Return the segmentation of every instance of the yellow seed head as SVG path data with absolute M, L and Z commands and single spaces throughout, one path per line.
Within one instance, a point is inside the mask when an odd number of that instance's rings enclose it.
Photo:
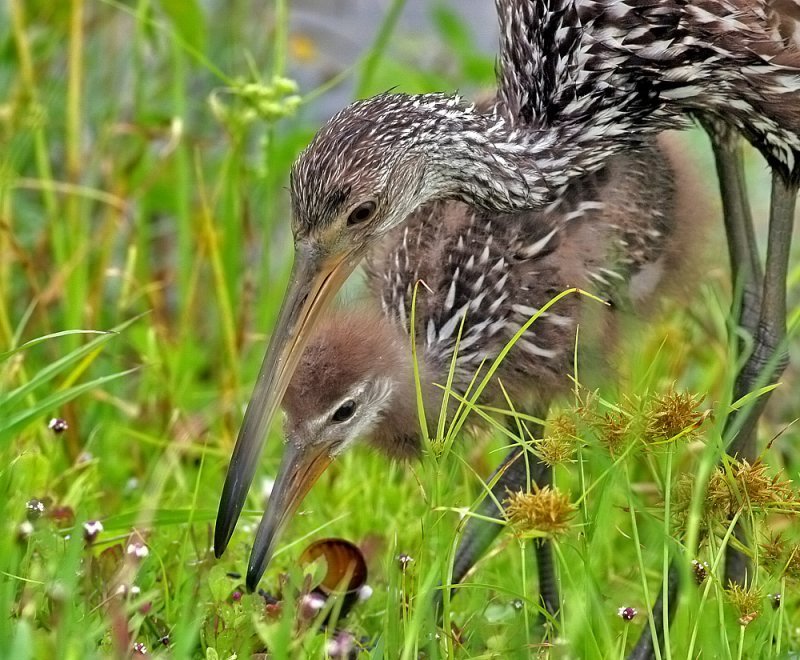
M 534 490 L 530 492 L 521 491 L 514 493 L 509 492 L 505 504 L 506 516 L 519 533 L 532 532 L 538 532 L 547 536 L 557 536 L 567 531 L 577 508 L 571 503 L 568 495 L 547 485 L 541 488 L 534 485 Z
M 767 466 L 759 460 L 751 464 L 746 460 L 734 463 L 731 467 L 734 488 L 732 490 L 733 499 L 747 510 L 760 511 L 778 505 L 790 503 L 797 499 L 789 481 L 780 479 L 780 474 L 770 477 L 767 471 Z
M 536 441 L 533 448 L 534 454 L 543 462 L 550 466 L 571 462 L 576 450 L 577 435 L 578 431 L 574 420 L 566 414 L 562 414 L 548 421 L 548 433 L 541 439 Z
M 623 449 L 629 436 L 629 432 L 631 424 L 631 419 L 622 413 L 615 411 L 611 411 L 598 418 L 595 425 L 599 433 L 600 440 L 612 455 Z
M 738 621 L 741 626 L 746 626 L 759 616 L 763 599 L 763 595 L 759 589 L 753 586 L 747 587 L 743 587 L 731 581 L 726 590 L 726 595 L 729 601 L 736 611 L 738 615 Z
M 685 439 L 692 435 L 710 415 L 710 411 L 703 412 L 698 409 L 704 397 L 684 392 L 677 392 L 673 387 L 663 395 L 654 395 L 645 406 L 645 415 L 646 419 L 645 438 L 648 442 L 665 442 L 679 437 Z
M 788 550 L 788 557 L 785 563 L 784 573 L 787 578 L 794 581 L 800 580 L 800 545 L 794 544 Z
M 781 534 L 773 534 L 766 543 L 759 545 L 759 558 L 760 562 L 766 569 L 773 570 L 782 570 L 785 564 L 786 548 L 786 543 Z

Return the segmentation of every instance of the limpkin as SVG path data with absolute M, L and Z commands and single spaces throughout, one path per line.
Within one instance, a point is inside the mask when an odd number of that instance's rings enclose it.
M 267 510 L 258 531 L 247 579 L 253 589 L 270 559 L 279 532 L 313 483 L 336 456 L 362 438 L 394 458 L 417 457 L 422 451 L 410 341 L 415 282 L 425 282 L 414 307 L 418 365 L 430 436 L 434 436 L 443 396 L 438 384 L 446 384 L 455 352 L 452 389 L 463 394 L 479 369 L 495 360 L 514 335 L 536 314 L 541 314 L 513 346 L 480 398 L 481 404 L 505 408 L 505 394 L 527 415 L 544 419 L 552 398 L 570 388 L 577 324 L 581 320 L 585 303 L 580 296 L 565 297 L 547 311 L 539 312 L 555 295 L 575 285 L 614 303 L 607 309 L 590 309 L 593 325 L 607 328 L 619 309 L 650 307 L 665 279 L 673 281 L 691 252 L 686 244 L 705 215 L 696 197 L 676 194 L 675 176 L 686 194 L 688 178 L 678 156 L 651 140 L 640 148 L 610 159 L 605 169 L 572 185 L 546 211 L 496 215 L 456 202 L 434 202 L 416 210 L 403 226 L 396 228 L 367 256 L 368 285 L 381 309 L 362 308 L 326 317 L 306 348 L 284 398 L 286 447 Z M 482 517 L 499 516 L 495 503 L 535 481 L 540 487 L 551 480 L 550 469 L 512 444 L 493 488 L 494 498 L 483 503 Z M 501 527 L 470 520 L 457 552 L 452 579 L 458 584 Z M 559 605 L 549 544 L 535 543 L 543 608 L 553 616 Z M 509 435 L 519 435 L 516 418 L 509 421 Z
M 717 140 L 730 249 L 734 266 L 747 292 L 737 318 L 754 333 L 754 347 L 737 380 L 736 389 L 745 388 L 770 364 L 766 379 L 776 379 L 784 358 L 785 318 L 785 282 L 795 199 L 800 176 L 800 69 L 795 0 L 549 0 L 496 0 L 501 26 L 498 102 L 492 112 L 479 112 L 456 96 L 385 94 L 354 103 L 332 118 L 318 133 L 293 166 L 291 185 L 295 260 L 286 296 L 234 449 L 220 503 L 214 549 L 219 556 L 227 546 L 256 469 L 266 432 L 321 310 L 374 243 L 427 202 L 458 199 L 471 207 L 498 214 L 540 209 L 553 201 L 568 183 L 603 166 L 610 157 L 690 113 L 744 135 L 764 155 L 774 173 L 766 265 L 762 285 L 745 204 L 739 163 L 725 139 Z M 765 398 L 738 420 L 734 449 L 746 453 L 753 444 L 753 430 Z

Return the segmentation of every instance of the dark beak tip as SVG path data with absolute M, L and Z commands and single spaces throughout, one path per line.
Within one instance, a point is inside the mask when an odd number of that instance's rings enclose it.
M 224 521 L 219 517 L 217 523 L 215 530 L 213 547 L 215 556 L 218 560 L 223 555 L 229 544 L 232 535 L 232 531 L 226 521 Z
M 252 594 L 257 590 L 260 580 L 262 571 L 258 571 L 248 570 L 246 578 L 246 588 L 247 592 Z

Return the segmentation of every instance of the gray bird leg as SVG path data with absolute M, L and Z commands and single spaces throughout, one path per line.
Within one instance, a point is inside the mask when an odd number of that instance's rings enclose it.
M 796 200 L 798 189 L 796 185 L 788 184 L 777 174 L 773 174 L 766 265 L 758 320 L 755 327 L 753 349 L 738 376 L 734 388 L 734 400 L 757 388 L 777 382 L 788 362 L 788 352 L 786 344 L 786 287 Z M 756 456 L 754 444 L 755 427 L 768 397 L 760 396 L 750 408 L 744 408 L 731 415 L 728 421 L 734 436 L 729 447 L 729 453 L 752 461 Z
M 729 255 L 732 289 L 730 328 L 738 337 L 731 360 L 738 364 L 740 356 L 746 354 L 757 336 L 761 314 L 761 302 L 763 278 L 744 174 L 741 138 L 735 129 L 719 121 L 709 119 L 703 122 L 710 137 L 717 170 Z M 756 424 L 760 412 L 743 410 L 744 417 L 733 412 L 727 419 L 722 437 L 729 443 L 729 452 L 752 461 L 756 452 Z M 726 553 L 726 577 L 742 584 L 747 570 L 747 557 L 733 546 L 729 546 Z M 733 387 L 733 399 L 737 400 L 753 389 L 755 381 L 747 371 L 748 360 L 737 375 Z M 733 532 L 739 541 L 746 543 L 747 531 L 741 520 Z
M 723 210 L 723 218 L 727 239 L 731 272 L 733 297 L 731 316 L 732 322 L 743 329 L 751 338 L 755 336 L 760 313 L 761 301 L 762 272 L 744 173 L 742 143 L 738 132 L 726 124 L 710 119 L 702 122 L 710 138 L 715 161 Z M 739 350 L 746 350 L 746 343 L 739 341 Z
M 493 499 L 487 496 L 481 504 L 478 513 L 485 517 L 503 517 L 503 512 L 496 506 L 494 498 L 501 503 L 506 499 L 508 491 L 516 491 L 527 488 L 533 483 L 542 486 L 552 483 L 552 469 L 530 456 L 527 463 L 520 447 L 513 447 L 493 475 L 491 481 L 496 475 L 500 475 L 492 488 Z M 503 528 L 503 526 L 487 522 L 478 518 L 469 518 L 466 524 L 466 529 L 456 552 L 452 578 L 453 584 L 460 583 L 479 558 L 484 554 Z M 546 540 L 536 539 L 534 543 L 539 581 L 540 601 L 545 611 L 552 616 L 556 614 L 560 605 L 551 544 Z M 542 432 L 541 426 L 535 425 L 531 431 L 536 436 Z M 441 607 L 441 595 L 436 598 L 436 605 Z
M 793 226 L 798 187 L 785 181 L 775 172 L 772 181 L 771 203 L 766 262 L 759 317 L 755 330 L 753 348 L 737 377 L 734 387 L 734 401 L 761 387 L 776 383 L 788 364 L 788 349 L 786 339 L 786 287 Z M 757 457 L 756 436 L 758 421 L 769 398 L 768 392 L 731 414 L 726 423 L 724 438 L 731 438 L 728 450 L 729 454 L 752 462 Z M 730 545 L 726 555 L 726 581 L 744 584 L 748 569 L 747 557 Z M 743 543 L 747 542 L 745 529 L 740 527 L 735 530 L 736 538 Z
M 716 167 L 729 255 L 733 296 L 731 305 L 730 322 L 732 330 L 740 337 L 736 343 L 736 354 L 729 357 L 735 362 L 755 336 L 760 316 L 762 279 L 761 268 L 744 174 L 742 145 L 739 133 L 724 123 L 709 117 L 702 117 L 701 122 L 710 139 Z M 629 660 L 644 660 L 655 657 L 654 649 L 656 642 L 660 647 L 664 638 L 663 619 L 663 591 L 661 590 L 651 613 L 657 637 L 654 641 L 649 624 L 645 626 L 637 643 L 629 656 Z M 674 559 L 670 565 L 667 580 L 670 609 L 667 620 L 671 622 L 677 602 L 680 574 Z M 734 382 L 734 400 L 743 395 L 738 393 L 744 384 L 741 371 Z M 730 416 L 726 422 L 725 437 L 732 437 L 728 434 L 735 417 Z M 745 558 L 737 552 L 733 562 L 741 563 Z M 743 530 L 739 527 L 736 534 L 742 534 Z M 729 552 L 727 565 L 732 560 Z

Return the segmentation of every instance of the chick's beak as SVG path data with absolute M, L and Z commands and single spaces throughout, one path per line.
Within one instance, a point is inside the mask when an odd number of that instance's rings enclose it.
M 291 276 L 275 329 L 270 340 L 252 396 L 246 410 L 229 466 L 220 501 L 216 523 L 214 543 L 215 555 L 220 557 L 228 545 L 254 476 L 269 426 L 277 408 L 283 397 L 303 350 L 319 316 L 358 263 L 359 253 L 353 252 L 333 256 L 323 255 L 311 245 L 300 243 L 297 248 Z
M 270 561 L 277 541 L 281 532 L 311 487 L 330 464 L 332 459 L 325 447 L 299 448 L 291 442 L 286 445 L 285 453 L 266 509 L 260 523 L 252 550 L 246 578 L 246 585 L 250 592 L 255 590 L 259 581 Z

